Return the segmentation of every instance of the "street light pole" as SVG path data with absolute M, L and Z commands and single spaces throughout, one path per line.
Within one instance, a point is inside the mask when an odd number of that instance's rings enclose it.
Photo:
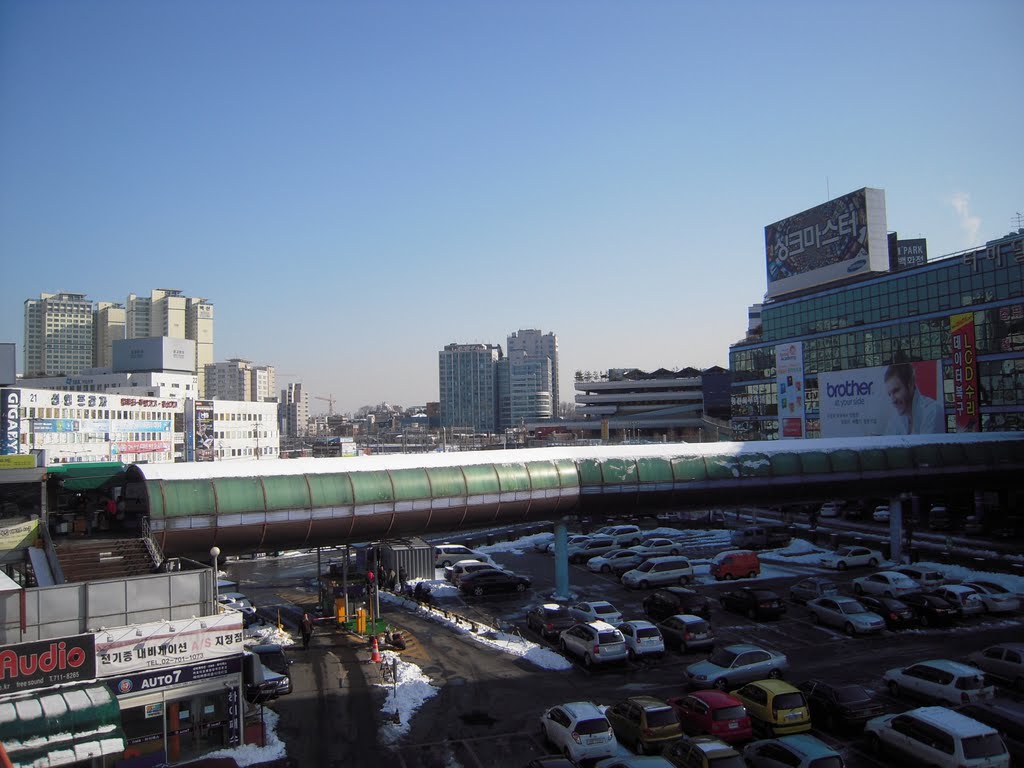
M 213 578 L 214 586 L 215 602 L 219 603 L 219 579 L 218 558 L 221 553 L 220 547 L 214 546 L 210 550 L 210 554 L 213 559 Z

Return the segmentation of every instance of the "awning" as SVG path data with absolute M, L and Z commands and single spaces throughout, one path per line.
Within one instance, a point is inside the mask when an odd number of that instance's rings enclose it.
M 14 768 L 44 768 L 70 764 L 96 757 L 120 754 L 126 749 L 118 702 L 106 686 L 93 685 L 62 688 L 0 701 L 0 740 Z
M 126 466 L 120 462 L 83 462 L 55 465 L 48 468 L 48 477 L 60 479 L 65 490 L 76 491 L 94 490 L 119 484 L 124 478 Z

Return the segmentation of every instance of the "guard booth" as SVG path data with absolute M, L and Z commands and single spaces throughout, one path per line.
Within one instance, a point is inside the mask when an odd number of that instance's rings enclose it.
M 422 539 L 417 537 L 406 539 L 388 540 L 374 544 L 379 554 L 379 564 L 382 575 L 387 575 L 392 569 L 397 573 L 404 568 L 407 579 L 435 579 L 435 574 L 433 546 Z

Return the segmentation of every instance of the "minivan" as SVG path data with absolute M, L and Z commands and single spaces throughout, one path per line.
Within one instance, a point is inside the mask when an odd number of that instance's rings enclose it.
M 446 567 L 451 565 L 460 560 L 465 560 L 474 559 L 482 561 L 486 559 L 482 554 L 460 544 L 443 543 L 434 545 L 434 550 L 435 568 Z
M 787 527 L 780 524 L 763 524 L 750 526 L 732 531 L 730 538 L 733 546 L 748 549 L 783 547 L 787 546 L 791 540 L 791 536 Z
M 731 580 L 737 578 L 754 578 L 760 574 L 760 562 L 756 552 L 749 550 L 732 550 L 719 553 L 713 558 L 710 571 L 716 580 Z
M 917 708 L 900 714 L 885 715 L 869 720 L 865 727 L 865 738 L 877 756 L 897 755 L 912 763 L 947 768 L 1009 768 L 1010 758 L 1007 749 L 996 730 L 969 717 L 944 707 L 933 706 Z
M 662 586 L 672 584 L 685 585 L 693 578 L 693 568 L 688 558 L 677 556 L 662 556 L 648 559 L 632 570 L 625 572 L 620 579 L 625 587 L 645 589 L 654 586 Z

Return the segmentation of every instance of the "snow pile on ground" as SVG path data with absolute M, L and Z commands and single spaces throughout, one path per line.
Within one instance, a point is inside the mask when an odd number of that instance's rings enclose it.
M 279 714 L 268 708 L 264 708 L 263 718 L 265 730 L 265 746 L 261 747 L 249 744 L 234 748 L 220 750 L 204 755 L 205 759 L 222 758 L 233 758 L 239 767 L 251 766 L 275 760 L 283 759 L 286 755 L 285 745 L 277 736 L 276 729 L 279 719 Z
M 379 740 L 385 744 L 393 744 L 409 732 L 411 719 L 420 706 L 427 700 L 437 694 L 438 688 L 432 685 L 429 677 L 425 675 L 417 665 L 402 660 L 398 654 L 390 651 L 383 651 L 382 665 L 394 671 L 397 680 L 383 682 L 378 685 L 389 690 L 382 708 L 385 717 L 398 713 L 398 722 L 386 721 L 379 730 Z
M 277 625 L 264 622 L 261 622 L 250 626 L 244 630 L 245 643 L 247 646 L 265 644 L 278 644 L 284 646 L 294 645 L 295 641 L 287 630 L 279 629 Z

